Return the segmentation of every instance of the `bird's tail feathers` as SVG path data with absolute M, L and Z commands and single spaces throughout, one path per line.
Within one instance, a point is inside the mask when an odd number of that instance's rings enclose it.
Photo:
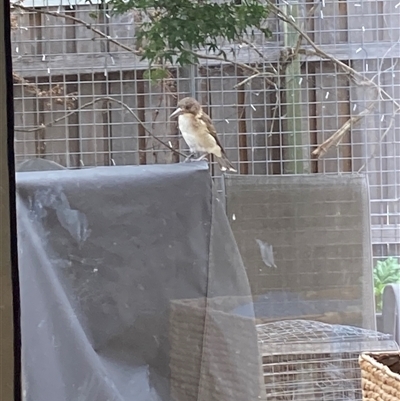
M 226 171 L 237 172 L 237 171 L 224 153 L 222 153 L 221 157 L 214 156 L 219 165 L 221 170 L 224 171 Z

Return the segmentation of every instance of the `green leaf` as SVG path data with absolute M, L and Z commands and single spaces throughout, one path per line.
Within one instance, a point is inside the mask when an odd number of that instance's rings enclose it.
M 390 257 L 382 261 L 378 261 L 374 269 L 374 289 L 376 301 L 376 306 L 378 311 L 380 311 L 382 307 L 382 297 L 385 287 L 389 284 L 400 283 L 400 265 L 397 258 Z
M 269 28 L 261 28 L 261 32 L 263 33 L 266 38 L 268 38 L 272 36 L 272 32 L 271 31 Z
M 156 68 L 155 69 L 151 69 L 144 72 L 143 74 L 143 78 L 151 80 L 152 82 L 156 82 L 166 78 L 168 77 L 168 69 Z
M 146 22 L 141 25 L 138 37 L 145 42 L 143 58 L 151 62 L 155 60 L 163 62 L 175 59 L 182 65 L 197 62 L 187 49 L 198 49 L 205 48 L 216 53 L 221 51 L 220 45 L 223 41 L 231 43 L 238 41 L 241 37 L 248 36 L 249 32 L 261 32 L 266 36 L 271 36 L 270 30 L 266 26 L 266 20 L 270 12 L 269 8 L 258 0 L 247 0 L 237 4 L 237 0 L 230 0 L 220 3 L 213 1 L 169 0 L 110 0 L 106 3 L 112 8 L 112 12 L 119 14 L 134 10 L 139 10 L 148 14 L 150 9 L 157 11 L 157 16 L 152 18 L 150 22 Z

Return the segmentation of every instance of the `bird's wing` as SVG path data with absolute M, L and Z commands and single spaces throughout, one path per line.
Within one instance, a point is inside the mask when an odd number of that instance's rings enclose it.
M 203 111 L 199 117 L 199 120 L 203 123 L 204 123 L 209 134 L 213 136 L 218 146 L 221 148 L 222 152 L 225 152 L 223 147 L 219 140 L 216 129 L 215 128 L 213 124 L 211 118 L 205 113 Z

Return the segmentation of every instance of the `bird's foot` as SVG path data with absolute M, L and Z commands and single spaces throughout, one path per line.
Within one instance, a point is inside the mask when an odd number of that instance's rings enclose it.
M 190 154 L 190 155 L 185 158 L 184 162 L 188 162 L 193 158 L 195 154 L 193 153 Z
M 208 154 L 203 154 L 202 156 L 197 159 L 194 160 L 196 161 L 201 161 L 207 158 Z

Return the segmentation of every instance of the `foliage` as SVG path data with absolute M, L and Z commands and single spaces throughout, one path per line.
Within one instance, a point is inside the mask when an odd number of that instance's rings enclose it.
M 152 69 L 145 71 L 143 75 L 144 79 L 149 79 L 153 82 L 156 82 L 160 80 L 164 79 L 168 77 L 168 71 L 164 69 L 160 68 L 156 68 Z
M 162 64 L 168 61 L 172 63 L 176 62 L 181 65 L 196 63 L 198 60 L 191 50 L 196 50 L 203 48 L 226 56 L 219 46 L 219 39 L 224 39 L 231 43 L 249 34 L 253 34 L 256 29 L 264 33 L 268 38 L 272 33 L 264 27 L 264 23 L 269 13 L 269 8 L 259 0 L 229 0 L 219 3 L 209 0 L 107 0 L 113 12 L 119 14 L 134 10 L 144 12 L 148 17 L 148 21 L 143 22 L 138 32 L 137 39 L 142 45 L 142 59 L 147 59 L 151 64 L 155 62 Z
M 374 285 L 376 305 L 377 310 L 379 313 L 382 309 L 382 298 L 384 289 L 386 285 L 396 283 L 400 283 L 400 265 L 397 258 L 390 257 L 383 261 L 378 261 L 374 269 Z

